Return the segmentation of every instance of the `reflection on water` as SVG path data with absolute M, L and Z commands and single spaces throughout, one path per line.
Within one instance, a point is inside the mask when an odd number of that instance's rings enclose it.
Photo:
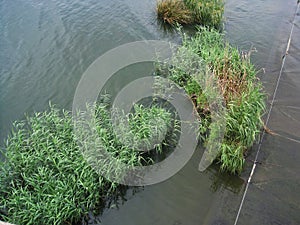
M 74 92 L 82 74 L 93 61 L 107 51 L 119 45 L 133 41 L 149 39 L 168 40 L 178 42 L 178 35 L 168 29 L 163 29 L 156 19 L 155 10 L 155 1 L 145 0 L 117 0 L 113 1 L 105 0 L 98 1 L 94 0 L 53 0 L 49 1 L 31 0 L 1 0 L 0 5 L 0 123 L 0 137 L 2 141 L 10 130 L 12 121 L 23 118 L 23 114 L 47 109 L 49 100 L 63 108 L 71 109 Z M 163 225 L 233 224 L 244 185 L 244 179 L 219 173 L 217 166 L 213 166 L 203 173 L 197 171 L 202 150 L 198 149 L 190 162 L 175 176 L 160 184 L 145 187 L 134 194 L 127 192 L 124 197 L 128 200 L 120 204 L 118 208 L 107 209 L 101 218 L 101 224 L 114 225 L 149 225 Z M 272 93 L 281 64 L 281 60 L 286 44 L 291 20 L 295 7 L 295 1 L 278 0 L 275 2 L 271 0 L 261 1 L 227 0 L 225 13 L 226 21 L 225 28 L 226 36 L 232 44 L 238 45 L 240 49 L 248 50 L 253 46 L 259 51 L 252 56 L 257 67 L 266 69 L 260 75 L 268 93 Z M 289 110 L 284 109 L 287 117 L 278 116 L 278 124 L 282 124 L 282 120 L 297 118 L 295 124 L 299 121 L 299 108 L 293 108 L 295 103 L 287 96 L 280 101 L 289 101 Z M 295 66 L 299 59 L 294 56 L 294 63 L 290 62 L 289 69 L 293 74 L 285 82 L 282 93 L 294 83 L 299 82 Z M 119 85 L 128 82 L 134 73 L 131 69 L 122 71 L 117 82 L 111 84 L 110 90 L 117 91 Z M 261 186 L 257 183 L 253 197 L 270 200 L 270 196 L 261 195 Z M 247 213 L 252 214 L 256 201 L 249 200 L 244 222 L 248 220 Z M 260 171 L 256 182 L 269 182 L 265 172 Z M 294 161 L 293 157 L 282 156 L 287 166 Z M 267 150 L 264 156 L 266 160 L 271 160 L 272 151 Z M 290 130 L 284 130 L 286 135 L 295 134 L 296 126 Z M 273 216 L 270 212 L 263 218 L 267 221 Z M 292 185 L 288 192 L 294 192 L 298 188 Z M 283 206 L 278 206 L 278 211 L 286 212 Z M 247 179 L 248 169 L 242 177 Z M 291 218 L 296 218 L 292 211 Z M 257 207 L 263 209 L 263 204 Z M 281 145 L 280 138 L 277 145 Z M 283 171 L 272 167 L 276 171 Z M 275 185 L 273 189 L 280 188 Z M 271 191 L 273 186 L 268 186 Z M 279 115 L 281 110 L 278 106 Z

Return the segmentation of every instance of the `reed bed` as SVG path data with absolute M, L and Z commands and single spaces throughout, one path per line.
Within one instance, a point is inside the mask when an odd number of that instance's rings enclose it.
M 98 214 L 107 201 L 116 198 L 123 187 L 103 176 L 104 172 L 121 173 L 121 168 L 111 168 L 112 163 L 106 167 L 100 167 L 103 171 L 99 171 L 90 163 L 102 164 L 101 157 L 93 157 L 91 153 L 97 153 L 97 151 L 87 151 L 80 145 L 87 144 L 79 141 L 80 137 L 85 137 L 86 133 L 80 130 L 75 134 L 71 113 L 59 110 L 52 105 L 49 111 L 36 113 L 32 116 L 27 116 L 24 121 L 18 121 L 14 123 L 14 128 L 6 143 L 6 147 L 1 150 L 6 159 L 0 163 L 0 220 L 20 225 L 25 224 L 77 224 L 88 217 L 90 213 Z M 95 121 L 96 134 L 105 150 L 113 155 L 115 159 L 120 161 L 131 167 L 152 162 L 151 158 L 119 140 L 113 131 L 112 122 L 107 104 L 97 104 L 95 113 L 91 121 Z M 139 114 L 131 113 L 128 117 L 129 131 L 141 140 L 147 140 L 165 130 L 160 128 L 160 124 L 155 118 L 162 118 L 169 129 L 172 119 L 172 114 L 166 110 L 157 106 L 149 108 L 136 105 L 134 110 Z M 157 151 L 162 151 L 162 146 L 156 146 Z M 92 156 L 92 161 L 88 160 L 87 156 Z
M 157 13 L 157 17 L 165 23 L 172 25 L 180 24 L 184 25 L 189 24 L 195 24 L 212 27 L 219 28 L 221 24 L 224 10 L 224 4 L 223 0 L 158 0 L 156 9 Z
M 198 30 L 194 36 L 189 37 L 182 33 L 183 43 L 171 60 L 171 64 L 158 63 L 158 74 L 162 76 L 167 77 L 183 87 L 190 96 L 194 103 L 201 118 L 201 124 L 199 134 L 206 143 L 209 133 L 213 135 L 209 130 L 209 126 L 211 122 L 211 109 L 207 98 L 212 96 L 211 87 L 205 91 L 196 79 L 191 68 L 195 68 L 195 60 L 201 59 L 205 65 L 206 69 L 216 78 L 216 83 L 226 106 L 226 129 L 224 139 L 220 147 L 217 162 L 220 163 L 222 170 L 232 173 L 239 173 L 242 171 L 245 159 L 244 157 L 246 152 L 254 143 L 258 136 L 263 125 L 261 118 L 265 111 L 265 96 L 262 85 L 257 76 L 257 71 L 250 60 L 250 53 L 246 54 L 241 54 L 238 49 L 232 46 L 224 40 L 224 35 L 220 33 L 216 30 L 198 26 Z M 202 81 L 202 84 L 206 82 Z

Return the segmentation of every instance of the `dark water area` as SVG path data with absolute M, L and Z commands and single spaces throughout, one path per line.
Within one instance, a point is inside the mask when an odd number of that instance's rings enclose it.
M 50 100 L 59 107 L 71 110 L 74 94 L 78 83 L 83 73 L 94 60 L 109 50 L 125 43 L 143 40 L 162 40 L 178 42 L 179 36 L 163 29 L 156 20 L 154 0 L 103 0 L 99 1 L 95 0 L 52 0 L 48 1 L 34 0 L 0 0 L 0 134 L 1 146 L 11 127 L 14 120 L 24 119 L 24 113 L 30 114 L 36 111 L 46 110 Z M 280 135 L 274 136 L 266 134 L 260 147 L 259 164 L 249 188 L 237 224 L 300 224 L 300 198 L 299 162 L 300 157 L 299 148 L 300 138 L 299 127 L 300 115 L 299 90 L 300 86 L 299 55 L 299 41 L 300 33 L 299 10 L 294 22 L 297 5 L 296 0 L 255 0 L 251 1 L 241 0 L 227 0 L 225 6 L 225 26 L 226 38 L 234 45 L 245 51 L 253 49 L 252 60 L 260 71 L 259 76 L 263 83 L 268 96 L 268 108 L 271 102 L 274 106 L 271 112 L 268 127 Z M 247 159 L 247 165 L 241 177 L 226 175 L 219 172 L 218 166 L 214 165 L 201 174 L 198 170 L 201 149 L 197 150 L 191 160 L 179 173 L 162 183 L 138 189 L 134 195 L 129 191 L 124 202 L 117 206 L 113 205 L 99 217 L 103 225 L 197 225 L 201 224 L 221 225 L 234 224 L 252 165 L 259 145 L 255 145 Z M 112 92 L 117 92 L 119 88 L 136 74 L 143 72 L 150 73 L 151 69 L 142 66 L 120 71 L 117 84 L 111 86 Z M 278 88 L 276 86 L 282 65 L 293 21 L 295 25 L 290 48 Z M 273 101 L 274 90 L 277 90 L 275 101 Z

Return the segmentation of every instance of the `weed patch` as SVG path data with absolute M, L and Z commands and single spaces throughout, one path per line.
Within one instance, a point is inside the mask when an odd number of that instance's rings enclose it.
M 221 0 L 159 0 L 157 3 L 157 7 L 156 9 L 158 18 L 164 22 L 171 25 L 182 24 L 182 25 L 187 24 L 196 24 L 218 28 L 221 25 L 224 8 L 224 2 Z
M 5 159 L 0 165 L 0 219 L 16 224 L 75 224 L 88 216 L 89 212 L 99 213 L 99 209 L 105 205 L 106 201 L 118 195 L 120 185 L 104 177 L 91 163 L 102 163 L 101 158 L 79 148 L 78 138 L 74 133 L 73 121 L 70 112 L 57 110 L 53 105 L 49 111 L 35 114 L 22 121 L 14 123 L 14 128 L 11 135 L 7 140 L 6 147 L 3 152 Z M 124 143 L 114 134 L 109 110 L 106 105 L 98 104 L 93 119 L 97 135 L 106 151 L 112 154 L 116 160 L 123 162 L 129 167 L 151 162 L 151 158 L 145 156 L 128 144 Z M 160 136 L 163 129 L 159 129 L 160 124 L 155 122 L 155 118 L 162 118 L 165 123 L 171 123 L 171 113 L 164 109 L 156 107 L 146 108 L 136 105 L 135 109 L 136 113 L 131 113 L 128 117 L 129 131 L 139 139 L 147 140 L 156 135 Z M 109 166 L 100 168 L 113 171 L 120 174 L 122 168 L 111 168 Z M 158 151 L 162 151 L 162 146 L 156 146 Z M 91 156 L 91 161 L 83 156 Z M 158 129 L 153 132 L 154 124 Z
M 212 97 L 213 93 L 211 90 L 213 87 L 204 89 L 194 78 L 198 76 L 194 74 L 195 62 L 197 60 L 202 59 L 206 68 L 211 74 L 212 78 L 216 79 L 216 84 L 222 95 L 226 106 L 226 130 L 224 139 L 220 147 L 218 161 L 221 165 L 221 169 L 233 173 L 241 173 L 244 163 L 244 152 L 251 147 L 258 135 L 263 124 L 261 118 L 265 110 L 265 95 L 262 90 L 262 85 L 256 76 L 257 72 L 250 60 L 250 54 L 241 54 L 238 49 L 229 45 L 224 39 L 223 35 L 216 30 L 201 27 L 193 37 L 188 37 L 183 34 L 183 43 L 171 60 L 171 64 L 159 64 L 158 69 L 158 74 L 172 80 L 185 89 L 193 101 L 202 120 L 199 133 L 203 140 L 207 142 L 207 137 L 210 132 L 208 128 L 211 121 L 211 110 L 208 99 Z M 207 81 L 200 81 L 203 85 Z

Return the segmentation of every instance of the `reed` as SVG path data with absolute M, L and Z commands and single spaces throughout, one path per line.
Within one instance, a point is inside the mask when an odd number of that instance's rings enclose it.
M 179 85 L 185 88 L 186 92 L 190 95 L 198 112 L 202 119 L 199 134 L 205 142 L 210 132 L 209 127 L 211 121 L 210 106 L 207 98 L 211 96 L 211 90 L 204 90 L 194 78 L 195 76 L 191 68 L 195 68 L 195 60 L 201 59 L 212 75 L 216 80 L 217 85 L 224 99 L 226 107 L 226 128 L 225 137 L 219 149 L 219 156 L 217 160 L 221 165 L 221 169 L 233 173 L 241 173 L 244 163 L 244 154 L 254 143 L 259 134 L 263 124 L 261 118 L 265 111 L 265 96 L 261 82 L 257 78 L 257 72 L 250 60 L 250 53 L 240 53 L 238 49 L 229 45 L 224 39 L 224 35 L 219 33 L 218 30 L 199 27 L 197 33 L 191 37 L 182 34 L 183 43 L 171 60 L 171 64 L 158 64 L 158 74 L 167 77 L 175 82 Z
M 182 24 L 182 25 L 189 24 L 196 24 L 218 28 L 221 24 L 224 10 L 224 4 L 223 0 L 158 0 L 156 9 L 158 18 L 164 22 L 171 25 Z
M 109 171 L 99 171 L 90 163 L 85 154 L 91 153 L 78 147 L 82 144 L 78 139 L 85 132 L 79 129 L 75 136 L 71 113 L 51 106 L 50 111 L 36 113 L 32 116 L 27 116 L 25 120 L 14 123 L 14 128 L 2 152 L 5 157 L 4 161 L 0 163 L 0 219 L 15 224 L 76 224 L 87 218 L 90 212 L 98 213 L 108 200 L 118 196 L 121 186 L 103 176 L 98 172 L 113 172 L 120 173 L 122 168 L 111 168 L 111 164 L 100 169 Z M 95 126 L 96 134 L 106 151 L 112 154 L 116 159 L 131 167 L 150 162 L 152 158 L 148 158 L 138 151 L 125 143 L 120 142 L 119 138 L 114 134 L 110 114 L 107 105 L 99 104 L 92 119 Z M 166 124 L 172 121 L 171 114 L 166 110 L 155 106 L 148 108 L 136 105 L 135 109 L 138 114 L 131 113 L 129 117 L 130 131 L 140 139 L 146 140 L 156 135 L 161 135 L 160 123 L 155 123 L 155 119 L 161 117 Z M 100 164 L 102 159 L 96 155 L 92 162 Z M 153 127 L 157 128 L 154 133 Z
M 181 24 L 188 24 L 193 23 L 193 19 L 191 9 L 190 11 L 182 0 L 162 0 L 164 1 L 159 1 L 157 4 L 157 14 L 158 18 L 162 20 L 162 21 L 171 25 L 174 25 L 178 23 Z

